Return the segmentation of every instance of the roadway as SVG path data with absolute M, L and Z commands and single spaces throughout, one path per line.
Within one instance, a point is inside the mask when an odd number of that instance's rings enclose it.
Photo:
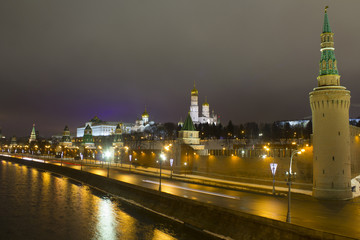
M 224 188 L 184 182 L 170 179 L 167 174 L 162 180 L 162 192 L 211 204 L 234 210 L 282 221 L 286 221 L 288 201 L 286 196 L 274 196 L 266 194 L 253 193 L 246 191 L 229 190 Z M 360 227 L 356 224 L 360 222 L 360 199 L 355 199 L 347 201 L 331 201 L 317 200 L 305 195 L 301 196 L 297 195 L 291 199 L 291 223 L 297 225 L 328 232 L 360 239 Z M 159 190 L 159 177 L 153 175 L 148 175 L 131 172 L 126 168 L 121 169 L 117 168 L 110 168 L 110 177 L 117 180 L 155 190 Z M 82 170 L 107 177 L 107 169 L 105 164 L 103 169 L 99 166 L 89 165 L 82 166 Z M 68 164 L 62 165 L 80 170 L 80 165 Z M 60 165 L 60 163 L 49 163 Z

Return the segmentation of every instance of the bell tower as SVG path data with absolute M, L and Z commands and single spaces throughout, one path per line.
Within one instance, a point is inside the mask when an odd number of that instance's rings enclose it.
M 318 87 L 314 88 L 310 94 L 310 104 L 312 112 L 314 154 L 313 159 L 313 195 L 315 198 L 328 199 L 348 199 L 352 197 L 351 186 L 350 136 L 349 121 L 350 93 L 345 87 L 340 85 L 340 76 L 338 72 L 337 63 L 334 50 L 334 34 L 331 30 L 328 18 L 326 6 L 325 11 L 323 30 L 321 36 L 321 57 L 319 65 Z
M 190 111 L 190 115 L 192 120 L 195 124 L 198 123 L 199 119 L 199 114 L 198 97 L 198 91 L 195 86 L 195 81 L 194 83 L 194 87 L 191 92 L 191 100 Z

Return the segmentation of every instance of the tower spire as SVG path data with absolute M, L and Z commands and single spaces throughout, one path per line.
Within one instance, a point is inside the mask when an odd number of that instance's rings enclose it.
M 35 124 L 34 122 L 33 126 L 29 140 L 29 143 L 36 141 L 36 133 L 35 128 Z
M 334 34 L 331 30 L 328 18 L 327 9 L 328 8 L 326 5 L 325 9 L 324 22 L 323 27 L 323 31 L 321 34 L 321 58 L 319 64 L 319 69 L 318 86 L 340 86 L 340 76 L 338 75 L 337 62 L 335 57 L 334 38 Z M 321 76 L 326 76 L 331 74 L 331 77 L 324 78 Z
M 331 29 L 328 18 L 327 12 L 328 6 L 325 7 L 324 22 L 323 29 L 323 33 L 330 33 L 332 32 Z

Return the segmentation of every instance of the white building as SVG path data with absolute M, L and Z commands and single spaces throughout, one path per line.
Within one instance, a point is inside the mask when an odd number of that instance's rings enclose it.
M 218 118 L 214 111 L 210 114 L 210 108 L 206 98 L 205 97 L 205 101 L 202 105 L 202 111 L 200 115 L 199 113 L 198 98 L 198 91 L 195 86 L 195 84 L 194 83 L 194 87 L 191 92 L 191 96 L 190 115 L 193 123 L 196 124 L 206 124 L 204 123 L 213 124 L 218 124 Z
M 89 125 L 91 127 L 92 131 L 92 136 L 108 136 L 113 135 L 115 134 L 117 125 L 120 124 L 122 132 L 128 134 L 132 132 L 142 132 L 147 128 L 155 124 L 154 123 L 153 121 L 149 121 L 149 115 L 147 112 L 146 107 L 145 110 L 143 114 L 142 115 L 141 119 L 135 121 L 135 123 L 110 122 L 100 120 L 97 116 L 96 116 L 88 122 L 86 122 L 84 126 L 77 128 L 77 132 L 76 136 L 79 137 L 83 137 L 85 128 Z
M 85 128 L 88 124 L 92 129 L 92 135 L 95 136 L 107 136 L 115 134 L 115 131 L 118 124 L 121 124 L 121 122 L 108 122 L 100 120 L 96 115 L 95 117 L 88 122 L 87 121 L 83 127 L 81 127 L 77 128 L 77 137 L 83 137 Z M 124 123 L 122 123 L 122 131 L 126 133 L 130 133 L 131 129 L 134 124 Z
M 136 120 L 135 125 L 134 124 L 131 128 L 131 132 L 142 132 L 147 128 L 148 128 L 152 125 L 154 125 L 154 123 L 153 121 L 149 121 L 149 114 L 147 113 L 146 106 L 143 115 L 142 113 L 141 119 Z

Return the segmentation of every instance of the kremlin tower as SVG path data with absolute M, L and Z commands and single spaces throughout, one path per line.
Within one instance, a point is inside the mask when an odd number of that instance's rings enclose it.
M 71 138 L 70 134 L 70 130 L 69 130 L 68 126 L 65 126 L 63 133 L 63 135 L 61 139 L 60 145 L 63 146 L 72 146 Z
M 29 140 L 29 143 L 35 142 L 36 141 L 36 137 L 35 124 L 33 124 L 33 126 Z
M 340 85 L 340 76 L 338 72 L 337 63 L 334 50 L 334 34 L 331 30 L 328 18 L 326 6 L 325 11 L 323 30 L 321 37 L 321 57 L 319 67 L 318 86 L 310 94 L 310 104 L 312 112 L 314 157 L 313 155 L 313 195 L 315 198 L 330 199 L 348 199 L 352 197 L 351 184 L 350 138 L 349 119 L 350 93 L 346 88 Z

